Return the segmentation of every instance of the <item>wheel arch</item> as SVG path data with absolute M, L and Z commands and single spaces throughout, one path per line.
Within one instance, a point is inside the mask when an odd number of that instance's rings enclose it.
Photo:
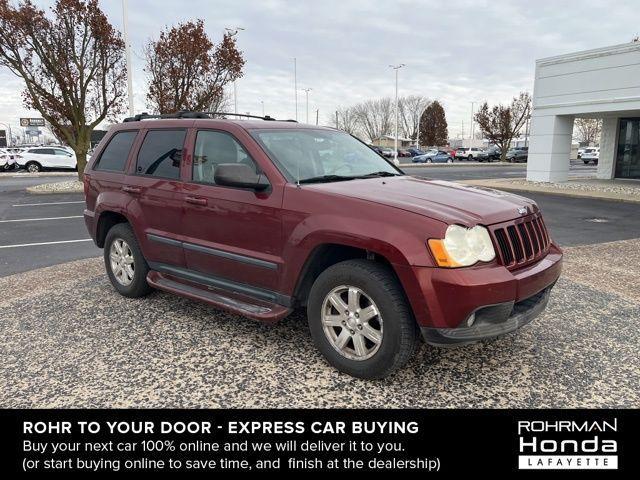
M 123 223 L 127 223 L 131 224 L 126 216 L 119 212 L 108 210 L 101 212 L 96 227 L 96 244 L 99 248 L 103 248 L 108 231 L 117 224 Z

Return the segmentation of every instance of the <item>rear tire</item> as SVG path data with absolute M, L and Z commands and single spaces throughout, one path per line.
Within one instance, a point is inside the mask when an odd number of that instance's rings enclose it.
M 33 173 L 37 173 L 42 171 L 42 167 L 39 163 L 35 162 L 28 162 L 25 167 L 28 172 Z
M 134 298 L 145 296 L 153 290 L 148 284 L 146 279 L 149 267 L 141 251 L 134 233 L 129 223 L 120 223 L 113 226 L 107 233 L 104 245 L 104 259 L 106 271 L 113 286 L 123 296 Z
M 332 366 L 341 371 L 358 378 L 377 379 L 385 377 L 406 364 L 414 352 L 419 336 L 418 329 L 403 291 L 393 272 L 387 266 L 368 260 L 359 259 L 341 262 L 328 268 L 317 278 L 310 291 L 307 308 L 309 327 L 314 344 Z M 343 303 L 337 302 L 344 311 L 339 311 L 336 305 L 336 295 L 343 299 Z M 342 333 L 347 339 L 343 347 L 339 346 Z

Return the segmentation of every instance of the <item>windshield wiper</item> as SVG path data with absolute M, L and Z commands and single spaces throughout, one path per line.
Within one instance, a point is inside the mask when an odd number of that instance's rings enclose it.
M 386 171 L 377 171 L 379 172 L 374 172 L 367 174 L 355 177 L 356 178 L 364 178 L 381 177 L 400 176 L 402 175 L 398 173 L 394 173 Z
M 299 183 L 320 183 L 351 180 L 358 177 L 349 176 L 331 175 L 323 175 L 321 176 L 312 177 L 300 180 Z

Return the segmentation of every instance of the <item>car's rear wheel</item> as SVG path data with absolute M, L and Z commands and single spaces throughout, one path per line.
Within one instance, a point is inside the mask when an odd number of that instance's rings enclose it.
M 470 154 L 467 158 L 468 161 L 472 161 L 473 160 L 473 156 L 471 155 Z
M 324 271 L 315 282 L 310 292 L 307 309 L 309 326 L 314 343 L 330 364 L 341 371 L 360 378 L 383 378 L 404 365 L 414 352 L 418 337 L 418 329 L 401 287 L 392 271 L 386 266 L 367 260 L 349 260 L 335 265 Z
M 432 160 L 431 159 L 427 159 L 426 162 L 427 163 L 432 163 Z
M 37 173 L 43 170 L 40 164 L 36 162 L 28 162 L 26 165 L 26 170 L 31 173 Z
M 131 226 L 126 223 L 121 223 L 112 227 L 107 234 L 104 246 L 104 256 L 105 266 L 110 280 L 115 289 L 123 296 L 132 297 L 140 297 L 146 295 L 152 291 L 146 280 L 149 267 L 141 251 Z

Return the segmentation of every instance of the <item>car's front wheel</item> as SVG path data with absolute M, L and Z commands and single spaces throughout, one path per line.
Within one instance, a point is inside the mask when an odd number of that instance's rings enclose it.
M 337 264 L 324 271 L 315 282 L 310 292 L 307 309 L 309 326 L 314 343 L 330 364 L 341 371 L 360 378 L 382 378 L 405 365 L 413 353 L 419 337 L 417 326 L 402 289 L 392 271 L 384 265 L 368 260 L 349 260 Z
M 110 280 L 115 289 L 122 295 L 128 297 L 140 297 L 146 295 L 152 291 L 146 280 L 149 267 L 140 249 L 136 238 L 130 225 L 126 223 L 121 223 L 112 227 L 107 234 L 104 246 L 104 262 Z

